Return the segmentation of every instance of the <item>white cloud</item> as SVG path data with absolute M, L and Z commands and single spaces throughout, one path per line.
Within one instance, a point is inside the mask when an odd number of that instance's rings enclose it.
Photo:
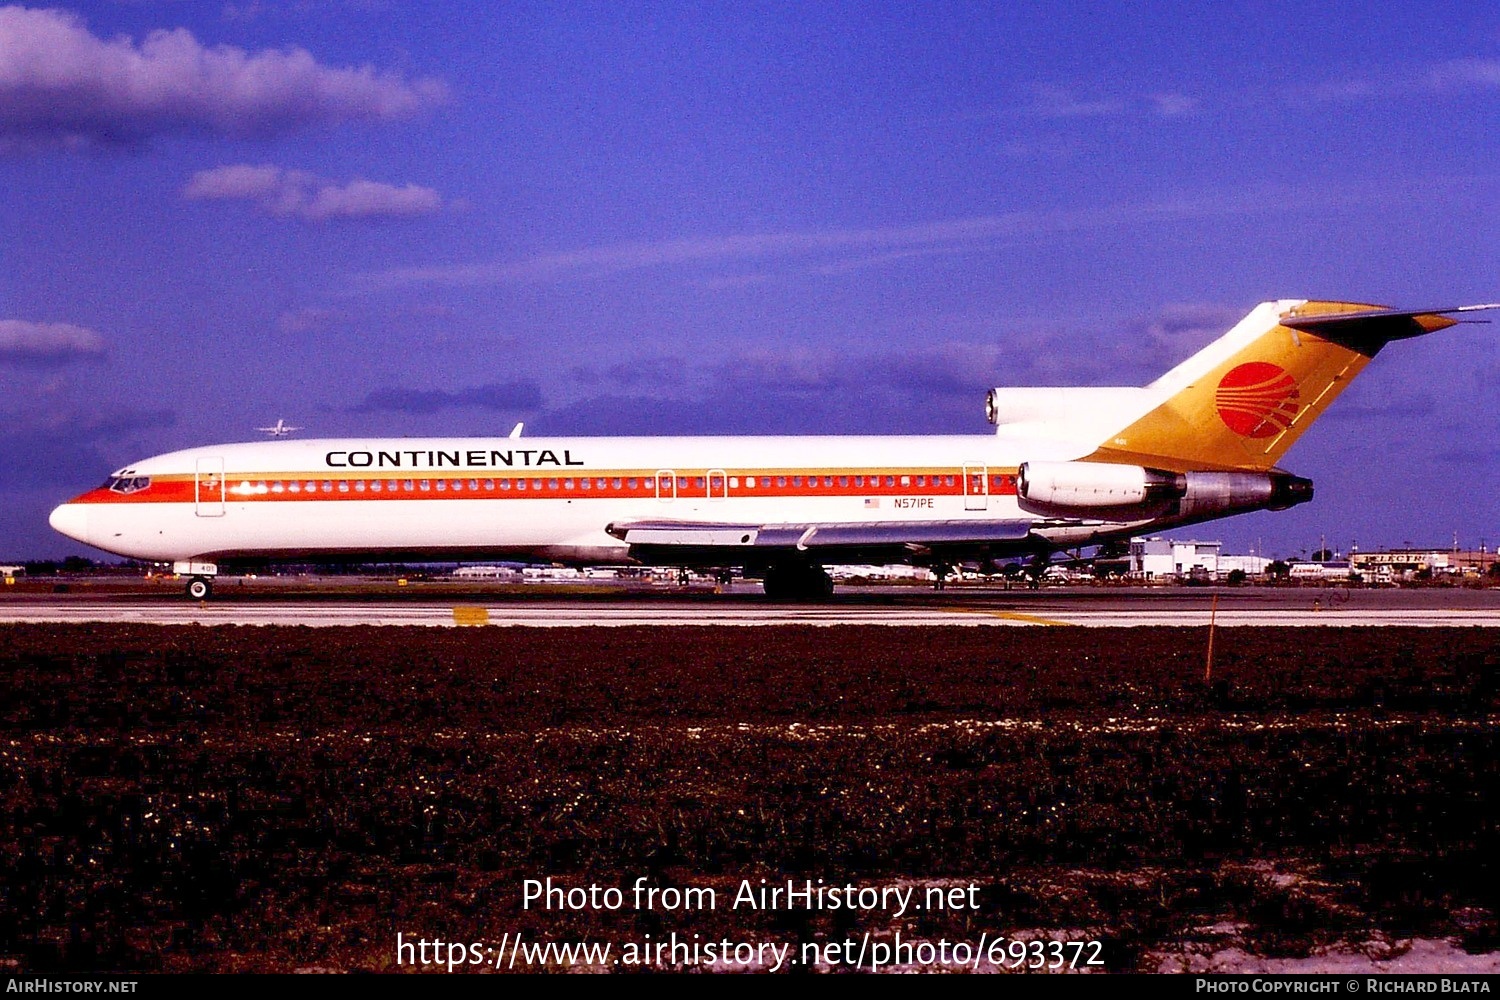
M 1189 116 L 1197 111 L 1200 102 L 1197 98 L 1179 93 L 1171 92 L 1152 94 L 1149 99 L 1153 109 L 1158 116 L 1166 118 L 1176 118 Z
M 1036 84 L 1031 88 L 1033 100 L 1030 109 L 1031 113 L 1043 118 L 1079 118 L 1112 117 L 1126 112 L 1130 109 L 1127 101 L 1116 97 L 1084 98 L 1067 87 L 1051 84 Z
M 63 364 L 74 361 L 102 357 L 105 352 L 105 340 L 96 332 L 87 328 L 65 323 L 41 323 L 10 319 L 0 321 L 0 362 L 18 364 L 42 365 Z
M 1349 202 L 1350 196 L 1336 191 L 1269 187 L 1188 195 L 1152 202 L 1056 211 L 1020 211 L 901 225 L 762 232 L 621 243 L 542 253 L 523 259 L 405 267 L 363 276 L 367 286 L 380 288 L 410 285 L 473 286 L 595 279 L 636 270 L 689 267 L 738 266 L 746 262 L 786 263 L 818 273 L 831 274 L 921 257 L 990 251 L 1043 235 L 1257 214 L 1298 212 L 1308 206 Z
M 1500 59 L 1468 58 L 1452 60 L 1437 64 L 1429 71 L 1427 83 L 1435 90 L 1484 90 L 1500 88 Z
M 278 316 L 277 323 L 278 331 L 285 334 L 303 334 L 320 332 L 347 321 L 348 316 L 341 311 L 315 307 L 306 307 L 298 309 L 285 311 Z
M 446 98 L 446 87 L 431 78 L 414 80 L 369 66 L 333 67 L 322 65 L 306 50 L 294 47 L 253 52 L 227 45 L 207 46 L 185 29 L 153 31 L 138 43 L 126 36 L 105 40 L 90 33 L 83 20 L 70 12 L 9 6 L 0 8 L 0 152 L 108 147 L 171 133 L 198 132 L 234 136 L 277 135 L 305 127 L 353 121 L 383 121 L 410 116 Z
M 317 222 L 335 219 L 361 219 L 407 217 L 435 213 L 443 208 L 442 198 L 435 190 L 413 184 L 400 186 L 357 178 L 342 185 L 305 171 L 288 170 L 272 165 L 236 164 L 197 172 L 184 188 L 183 196 L 190 200 L 241 200 L 253 202 L 268 214 Z

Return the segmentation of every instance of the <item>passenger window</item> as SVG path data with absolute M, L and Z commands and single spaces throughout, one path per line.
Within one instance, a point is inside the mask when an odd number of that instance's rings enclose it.
M 529 481 L 525 479 L 520 479 L 516 481 L 516 487 L 517 491 L 525 491 L 528 487 L 527 485 Z
M 430 491 L 431 487 L 431 481 L 425 479 L 418 482 L 418 489 L 423 492 Z
M 499 489 L 503 491 L 509 491 L 511 488 L 511 481 L 507 479 L 502 479 L 498 481 Z
M 651 490 L 655 488 L 655 479 L 654 478 L 646 478 L 643 482 L 645 489 Z
M 290 493 L 300 493 L 301 489 L 300 483 L 296 481 L 292 481 L 287 488 Z
M 547 488 L 554 491 L 559 489 L 559 480 L 555 479 L 552 479 L 547 481 Z
M 583 490 L 592 490 L 592 480 L 585 478 L 580 481 L 580 485 Z
M 356 492 L 365 492 L 367 487 L 365 481 L 356 481 L 354 488 Z
M 575 490 L 575 479 L 569 478 L 563 481 L 563 486 L 565 490 Z
M 338 492 L 345 493 L 349 492 L 349 482 L 346 480 L 340 480 L 338 483 Z
M 631 490 L 636 490 L 638 487 L 638 480 L 635 478 L 628 478 L 626 486 Z
M 853 477 L 853 483 L 856 488 L 862 488 L 864 485 L 864 478 L 861 474 Z
M 953 487 L 955 484 L 955 477 L 952 475 L 948 475 L 944 477 L 944 485 L 948 487 Z
M 757 481 L 756 477 L 751 477 L 747 476 L 745 479 L 745 487 L 748 489 L 755 489 L 757 486 Z
M 926 487 L 926 476 L 916 476 L 916 485 L 919 487 Z
M 902 476 L 901 478 L 900 485 L 903 487 L 907 487 L 911 485 L 909 476 Z
M 787 486 L 787 478 L 783 476 L 776 478 L 776 484 L 779 488 L 783 488 Z
M 706 488 L 705 477 L 695 477 L 695 489 L 702 490 Z
M 729 488 L 733 489 L 737 489 L 739 486 L 739 481 L 738 477 L 730 477 L 728 481 Z
M 847 488 L 849 485 L 849 476 L 840 476 L 838 479 L 838 485 L 842 488 Z
M 799 476 L 792 476 L 792 483 L 793 487 L 801 487 L 803 477 Z
M 612 488 L 619 491 L 622 487 L 622 478 L 615 478 L 612 482 Z
M 436 491 L 447 491 L 447 481 L 442 479 L 436 480 Z
M 495 490 L 495 480 L 491 479 L 484 480 L 484 489 L 491 492 Z

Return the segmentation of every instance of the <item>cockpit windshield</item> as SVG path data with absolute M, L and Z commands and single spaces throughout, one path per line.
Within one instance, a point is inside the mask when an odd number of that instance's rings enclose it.
M 111 476 L 105 482 L 101 488 L 122 494 L 129 494 L 145 490 L 150 487 L 150 478 L 137 476 Z

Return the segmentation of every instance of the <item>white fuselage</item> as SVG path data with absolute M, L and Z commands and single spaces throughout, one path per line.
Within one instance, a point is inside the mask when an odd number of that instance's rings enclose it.
M 1076 458 L 1057 447 L 1022 447 L 1003 436 L 370 439 L 272 441 L 197 448 L 154 457 L 117 471 L 125 489 L 96 488 L 57 509 L 51 521 L 63 533 L 115 554 L 155 561 L 345 557 L 454 559 L 514 555 L 584 563 L 620 562 L 627 558 L 627 545 L 605 531 L 613 523 L 639 520 L 760 524 L 766 523 L 1033 520 L 1016 505 L 1015 474 L 1021 460 Z M 1063 528 L 1047 534 L 1061 545 L 1071 540 Z M 1099 521 L 1078 536 L 1098 535 Z

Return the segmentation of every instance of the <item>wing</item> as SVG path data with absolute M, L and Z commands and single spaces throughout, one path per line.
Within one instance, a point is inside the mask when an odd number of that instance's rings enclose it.
M 1037 541 L 1031 538 L 1032 520 L 973 520 L 773 524 L 747 524 L 670 521 L 617 522 L 607 526 L 607 532 L 631 545 L 631 556 L 647 563 L 714 563 L 738 565 L 770 562 L 775 556 L 796 554 L 819 563 L 883 563 L 922 560 L 936 553 L 1025 551 Z

